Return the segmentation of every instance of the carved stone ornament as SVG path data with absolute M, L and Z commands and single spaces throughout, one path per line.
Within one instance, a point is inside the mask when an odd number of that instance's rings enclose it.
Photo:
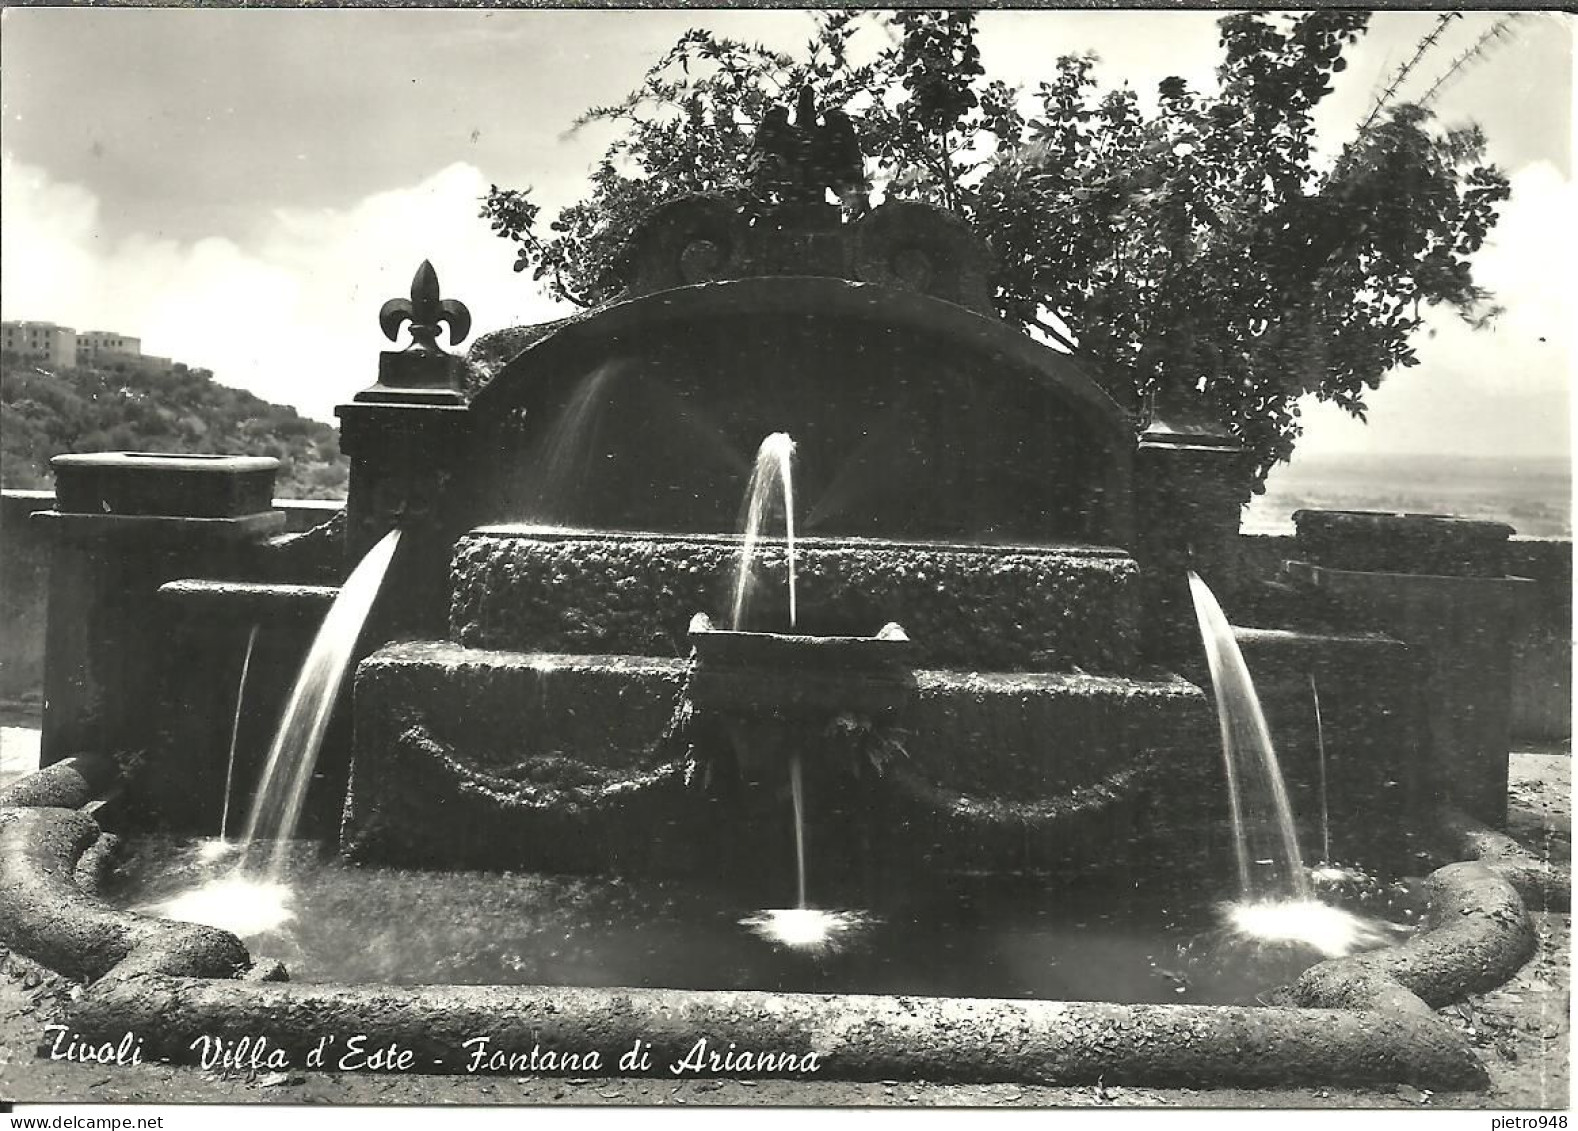
M 436 344 L 441 324 L 447 323 L 450 331 L 450 345 L 457 345 L 469 335 L 471 323 L 470 312 L 464 304 L 455 299 L 441 299 L 438 279 L 430 261 L 423 260 L 412 281 L 409 299 L 395 298 L 384 303 L 379 314 L 380 327 L 389 341 L 397 341 L 401 323 L 408 322 L 412 340 L 408 349 L 413 352 L 441 354 L 445 352 Z

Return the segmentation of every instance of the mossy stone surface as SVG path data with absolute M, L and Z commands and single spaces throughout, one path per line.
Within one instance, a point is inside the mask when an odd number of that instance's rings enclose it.
M 1141 798 L 1162 789 L 1202 796 L 1216 787 L 1210 716 L 1201 691 L 1176 677 L 1145 680 L 1077 674 L 913 672 L 907 702 L 879 718 L 814 697 L 810 703 L 782 695 L 778 707 L 744 714 L 689 698 L 692 661 L 651 657 L 499 652 L 436 642 L 413 642 L 385 648 L 360 665 L 357 682 L 355 763 L 341 844 L 357 860 L 447 866 L 683 871 L 706 866 L 748 833 L 795 752 L 805 759 L 806 773 L 839 795 L 818 842 L 878 839 L 897 857 L 926 858 L 941 866 L 1088 870 L 1112 862 L 1131 838 Z
M 870 635 L 890 620 L 902 624 L 914 643 L 915 663 L 928 668 L 994 671 L 1129 671 L 1135 662 L 1134 589 L 1137 568 L 1127 554 L 1086 548 L 958 547 L 931 544 L 807 540 L 796 546 L 797 628 L 808 633 Z M 686 631 L 692 615 L 703 611 L 723 625 L 730 621 L 740 545 L 736 539 L 607 534 L 567 535 L 500 527 L 475 531 L 459 540 L 452 563 L 451 638 L 473 647 L 558 652 L 670 656 L 687 654 Z M 787 556 L 782 542 L 761 547 L 745 628 L 787 630 Z

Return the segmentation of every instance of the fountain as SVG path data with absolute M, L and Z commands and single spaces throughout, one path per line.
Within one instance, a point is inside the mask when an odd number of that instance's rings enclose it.
M 1331 850 L 1330 827 L 1329 794 L 1327 779 L 1327 763 L 1323 721 L 1321 716 L 1319 692 L 1315 677 L 1312 672 L 1309 677 L 1315 732 L 1319 774 L 1318 780 L 1319 800 L 1319 813 L 1322 853 L 1320 858 L 1322 867 L 1329 867 L 1333 859 Z
M 1303 901 L 1310 899 L 1310 885 L 1297 840 L 1297 832 L 1280 765 L 1254 686 L 1225 614 L 1202 579 L 1192 570 L 1188 577 L 1215 693 L 1231 813 L 1240 900 L 1258 903 L 1274 899 Z
M 740 554 L 733 589 L 731 625 L 734 634 L 744 637 L 756 555 L 775 496 L 783 514 L 788 636 L 779 635 L 776 639 L 792 648 L 800 642 L 792 635 L 797 625 L 792 459 L 795 445 L 787 433 L 771 433 L 760 445 L 746 496 Z M 863 913 L 814 908 L 808 903 L 806 875 L 804 755 L 797 744 L 787 754 L 793 819 L 796 896 L 795 907 L 767 909 L 740 920 L 742 926 L 776 945 L 824 956 L 856 939 L 872 920 Z M 736 746 L 749 743 L 760 730 L 739 726 L 732 732 Z M 692 639 L 706 638 L 711 623 L 702 615 L 692 622 Z M 828 638 L 803 638 L 804 648 L 825 650 Z M 778 679 L 794 679 L 787 672 Z M 741 750 L 741 757 L 749 757 L 749 751 Z
M 353 476 L 344 515 L 318 530 L 282 537 L 262 464 L 67 456 L 58 468 L 45 746 L 46 770 L 0 799 L 0 920 L 13 947 L 90 982 L 71 1019 L 83 1035 L 147 1032 L 148 1054 L 188 1060 L 195 1035 L 263 1038 L 297 1063 L 327 1030 L 397 1042 L 436 1071 L 465 1071 L 464 1045 L 601 1047 L 609 1065 L 636 1040 L 652 1042 L 654 1072 L 687 1058 L 699 1037 L 787 1056 L 768 1072 L 882 1078 L 1237 1084 L 1349 1081 L 1464 1087 L 1484 1078 L 1470 1051 L 1427 1008 L 1504 980 L 1529 952 L 1529 923 L 1510 880 L 1486 863 L 1455 863 L 1431 873 L 1421 933 L 1405 942 L 1318 900 L 1298 851 L 1313 824 L 1385 878 L 1427 870 L 1445 790 L 1416 721 L 1419 637 L 1401 609 L 1383 637 L 1336 599 L 1357 584 L 1325 545 L 1266 597 L 1235 573 L 1240 457 L 1224 430 L 1163 396 L 1142 421 L 1074 360 L 1027 339 L 992 313 L 989 252 L 958 222 L 926 205 L 890 200 L 856 220 L 805 202 L 757 216 L 721 195 L 665 203 L 632 234 L 623 296 L 572 320 L 485 334 L 462 358 L 437 346 L 467 337 L 471 319 L 426 266 L 380 319 L 391 337 L 409 320 L 412 346 L 380 356 L 377 382 L 338 410 Z M 216 931 L 182 899 L 214 874 L 176 838 L 226 834 L 233 791 L 265 870 L 223 875 L 278 885 L 258 916 Z M 1311 950 L 1280 988 L 1243 969 L 1172 971 L 1168 955 L 1222 921 L 1238 933 Z M 251 626 L 245 711 L 231 710 L 237 626 Z M 62 880 L 104 859 L 109 906 Z M 128 838 L 118 868 L 97 848 L 103 828 Z M 1319 674 L 1322 729 L 1308 737 L 1310 680 Z M 84 813 L 109 775 L 123 784 L 117 799 Z M 763 533 L 781 496 L 784 538 Z M 1271 722 L 1251 707 L 1251 666 Z
M 1317 898 L 1298 843 L 1298 833 L 1285 782 L 1260 701 L 1226 615 L 1206 583 L 1192 570 L 1188 577 L 1215 694 L 1230 807 L 1239 890 L 1237 899 L 1223 908 L 1231 938 L 1256 943 L 1310 948 L 1329 959 L 1378 946 L 1391 939 L 1387 926 Z M 1321 761 L 1323 815 L 1324 819 L 1324 759 Z M 1323 847 L 1328 832 L 1322 820 Z
M 249 629 L 236 691 L 236 704 L 234 712 L 228 749 L 219 834 L 221 844 L 227 839 L 231 801 L 234 785 L 234 767 L 248 677 L 252 656 L 256 643 L 259 625 L 254 623 Z
M 148 908 L 168 918 L 225 929 L 247 938 L 274 931 L 294 917 L 291 890 L 285 875 L 314 768 L 359 637 L 399 542 L 399 530 L 389 532 L 354 568 L 328 610 L 303 663 L 276 730 L 234 863 L 191 887 Z M 208 862 L 225 859 L 231 847 L 225 838 L 241 702 L 256 637 L 256 624 L 249 633 L 232 733 L 219 840 L 203 845 L 199 855 Z
M 747 493 L 740 559 L 733 591 L 731 626 L 736 631 L 743 630 L 753 577 L 754 554 L 768 517 L 768 508 L 776 491 L 784 519 L 787 605 L 787 623 L 791 632 L 796 626 L 797 616 L 794 562 L 794 500 L 791 475 L 791 462 L 794 450 L 794 443 L 786 433 L 774 433 L 764 440 L 758 452 Z
M 329 721 L 359 637 L 399 542 L 398 529 L 386 534 L 351 573 L 328 612 L 309 651 L 285 709 L 269 753 L 244 833 L 244 849 L 265 841 L 270 847 L 268 873 L 277 880 L 290 843 L 294 839 L 306 794 Z

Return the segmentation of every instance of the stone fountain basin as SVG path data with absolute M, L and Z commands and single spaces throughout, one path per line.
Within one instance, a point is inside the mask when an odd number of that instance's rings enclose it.
M 915 650 L 899 624 L 891 622 L 873 635 L 861 636 L 734 631 L 715 629 L 706 613 L 697 613 L 690 623 L 689 636 L 695 662 L 686 694 L 698 709 L 723 711 L 750 716 L 782 716 L 791 712 L 822 711 L 885 719 L 893 716 L 915 697 L 916 681 L 909 664 Z
M 57 456 L 51 462 L 56 475 L 57 509 L 61 513 L 230 519 L 257 515 L 272 511 L 272 489 L 279 460 L 269 457 L 133 452 L 105 452 Z
M 52 766 L 0 793 L 0 926 L 15 951 L 88 984 L 65 1021 L 82 1040 L 115 1042 L 129 1031 L 143 1042 L 143 1058 L 196 1063 L 207 1038 L 235 1047 L 244 1038 L 284 1057 L 288 1067 L 363 1070 L 394 1067 L 366 1054 L 407 1055 L 399 1071 L 466 1073 L 476 1037 L 498 1052 L 598 1052 L 600 1073 L 676 1078 L 675 1064 L 695 1063 L 694 1076 L 1011 1081 L 1061 1085 L 1118 1084 L 1204 1087 L 1407 1083 L 1440 1091 L 1484 1087 L 1486 1074 L 1460 1034 L 1434 1016 L 1431 1009 L 1502 983 L 1533 950 L 1533 931 L 1508 866 L 1494 855 L 1441 868 L 1428 881 L 1430 908 L 1423 930 L 1401 945 L 1316 965 L 1291 988 L 1287 1007 L 1190 1006 L 864 995 L 527 986 L 296 985 L 276 966 L 255 964 L 242 942 L 225 932 L 115 910 L 94 893 L 112 853 L 98 822 L 80 807 L 92 804 L 98 775 L 86 759 Z M 360 1058 L 311 1065 L 307 1058 L 326 1036 L 343 1043 L 360 1035 Z M 746 1068 L 691 1058 L 700 1040 L 706 1049 L 775 1054 Z M 522 1064 L 489 1060 L 473 1071 L 522 1075 Z M 651 1043 L 649 1062 L 619 1062 L 638 1040 Z M 585 1060 L 534 1071 L 584 1076 Z M 1476 827 L 1458 841 L 1466 848 L 1490 834 Z
M 890 622 L 872 635 L 820 635 L 740 631 L 715 628 L 706 613 L 697 613 L 691 620 L 688 635 L 698 662 L 704 665 L 776 667 L 787 669 L 809 668 L 832 671 L 884 670 L 909 667 L 915 651 L 911 641 L 897 622 Z
M 200 620 L 275 624 L 282 620 L 319 623 L 339 593 L 339 586 L 290 583 L 272 583 L 201 579 L 180 579 L 160 585 L 159 596 L 187 615 Z

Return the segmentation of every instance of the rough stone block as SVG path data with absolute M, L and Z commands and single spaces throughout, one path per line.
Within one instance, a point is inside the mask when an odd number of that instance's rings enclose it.
M 1434 809 L 1434 781 L 1421 753 L 1418 659 L 1401 643 L 1388 637 L 1326 634 L 1240 628 L 1234 633 L 1258 694 L 1286 782 L 1304 854 L 1310 863 L 1324 855 L 1321 827 L 1322 753 L 1324 749 L 1325 805 L 1330 825 L 1330 855 L 1339 861 L 1379 860 L 1388 849 L 1397 852 L 1407 828 L 1420 825 Z
M 806 540 L 795 545 L 800 630 L 823 634 L 872 635 L 887 621 L 901 622 L 913 642 L 915 662 L 922 667 L 994 671 L 1055 670 L 1127 671 L 1134 664 L 1134 562 L 1123 552 L 1083 547 L 962 547 L 924 543 Z M 697 611 L 727 622 L 740 545 L 732 538 L 563 532 L 539 528 L 493 527 L 474 531 L 458 542 L 453 562 L 452 639 L 474 647 L 600 654 L 685 655 L 687 625 Z M 764 545 L 748 628 L 780 632 L 787 628 L 787 600 L 769 600 L 768 594 L 788 592 L 784 545 Z
M 1215 769 L 1207 703 L 1198 688 L 1175 677 L 1154 682 L 1075 674 L 922 672 L 917 672 L 917 697 L 903 724 L 906 733 L 903 741 L 911 769 L 966 794 L 999 798 L 1045 798 L 1100 781 L 1164 748 L 1170 748 L 1193 725 L 1200 742 L 1196 752 L 1208 769 Z
M 1479 521 L 1447 516 L 1358 511 L 1299 510 L 1293 514 L 1300 557 L 1321 566 L 1339 570 L 1485 578 L 1499 578 L 1505 574 L 1508 541 L 1515 530 L 1504 523 Z
M 1457 804 L 1487 824 L 1505 824 L 1512 711 L 1511 685 L 1514 631 L 1533 584 L 1517 578 L 1475 577 L 1340 570 L 1303 562 L 1289 562 L 1286 575 L 1331 600 L 1342 622 L 1354 630 L 1379 631 L 1405 643 L 1419 660 L 1417 669 L 1423 692 L 1424 732 L 1435 782 Z
M 271 511 L 276 458 L 211 455 L 172 455 L 138 452 L 109 452 L 57 456 L 50 462 L 55 473 L 58 510 L 71 513 L 204 518 L 236 518 Z
M 498 772 L 532 758 L 565 757 L 608 769 L 640 765 L 666 729 L 690 665 L 684 659 L 479 651 L 441 642 L 407 642 L 386 647 L 365 659 L 357 670 L 355 700 L 357 757 L 376 756 L 376 742 L 389 737 L 387 724 L 409 710 L 419 711 L 425 723 L 440 735 L 465 735 L 470 756 L 489 759 L 479 764 Z
M 1181 679 L 1146 681 L 1077 675 L 913 673 L 911 699 L 878 733 L 895 744 L 887 765 L 866 764 L 859 742 L 838 734 L 836 704 L 791 704 L 777 715 L 744 723 L 694 708 L 709 724 L 669 741 L 691 662 L 649 657 L 506 653 L 419 641 L 384 648 L 359 668 L 356 698 L 356 754 L 341 840 L 348 855 L 370 861 L 466 866 L 681 871 L 719 867 L 725 857 L 793 859 L 775 848 L 768 826 L 784 824 L 782 793 L 791 752 L 805 758 L 807 789 L 817 800 L 813 836 L 821 851 L 927 860 L 937 867 L 1100 866 L 1124 854 L 1137 800 L 1144 788 L 1184 789 L 1208 811 L 1218 775 L 1203 695 Z M 844 719 L 857 730 L 878 720 Z

